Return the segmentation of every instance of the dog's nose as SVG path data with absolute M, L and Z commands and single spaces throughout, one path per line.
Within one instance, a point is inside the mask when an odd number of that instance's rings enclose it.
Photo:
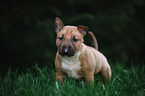
M 68 45 L 65 45 L 61 46 L 59 50 L 59 54 L 63 56 L 68 56 L 69 57 L 74 56 L 75 52 L 75 51 L 72 46 Z
M 64 48 L 66 49 L 63 49 L 63 54 L 65 55 L 69 53 L 69 52 L 68 48 Z
M 69 54 L 71 47 L 69 46 L 63 46 L 63 49 L 62 50 L 64 55 L 65 55 Z

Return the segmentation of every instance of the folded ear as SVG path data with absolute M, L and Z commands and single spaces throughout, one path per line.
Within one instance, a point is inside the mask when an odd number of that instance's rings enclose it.
M 57 17 L 56 16 L 55 23 L 55 32 L 57 33 L 61 31 L 64 26 L 62 21 Z
M 89 28 L 86 26 L 79 25 L 78 28 L 79 32 L 83 34 L 84 37 L 86 34 L 86 32 Z

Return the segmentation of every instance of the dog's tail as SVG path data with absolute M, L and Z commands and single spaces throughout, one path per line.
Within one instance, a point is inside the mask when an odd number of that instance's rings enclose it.
M 91 44 L 97 51 L 98 49 L 98 44 L 96 39 L 93 33 L 92 32 L 88 32 L 91 38 Z

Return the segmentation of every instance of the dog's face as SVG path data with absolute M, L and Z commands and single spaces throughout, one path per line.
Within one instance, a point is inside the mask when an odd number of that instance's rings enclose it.
M 55 28 L 55 30 L 57 34 L 56 44 L 58 49 L 59 54 L 63 56 L 70 56 L 68 57 L 74 56 L 74 54 L 78 52 L 81 47 L 81 45 L 83 42 L 84 41 L 83 38 L 85 36 L 86 32 L 88 29 L 88 27 L 80 25 L 78 27 L 72 26 L 64 26 L 62 21 L 57 17 L 55 21 L 56 30 Z

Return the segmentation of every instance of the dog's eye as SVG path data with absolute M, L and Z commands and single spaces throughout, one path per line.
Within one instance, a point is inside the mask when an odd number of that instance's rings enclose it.
M 63 33 L 62 37 L 57 38 L 60 40 L 63 40 L 64 39 L 64 35 Z
M 74 37 L 76 36 L 73 36 L 73 41 L 76 42 L 79 40 Z

